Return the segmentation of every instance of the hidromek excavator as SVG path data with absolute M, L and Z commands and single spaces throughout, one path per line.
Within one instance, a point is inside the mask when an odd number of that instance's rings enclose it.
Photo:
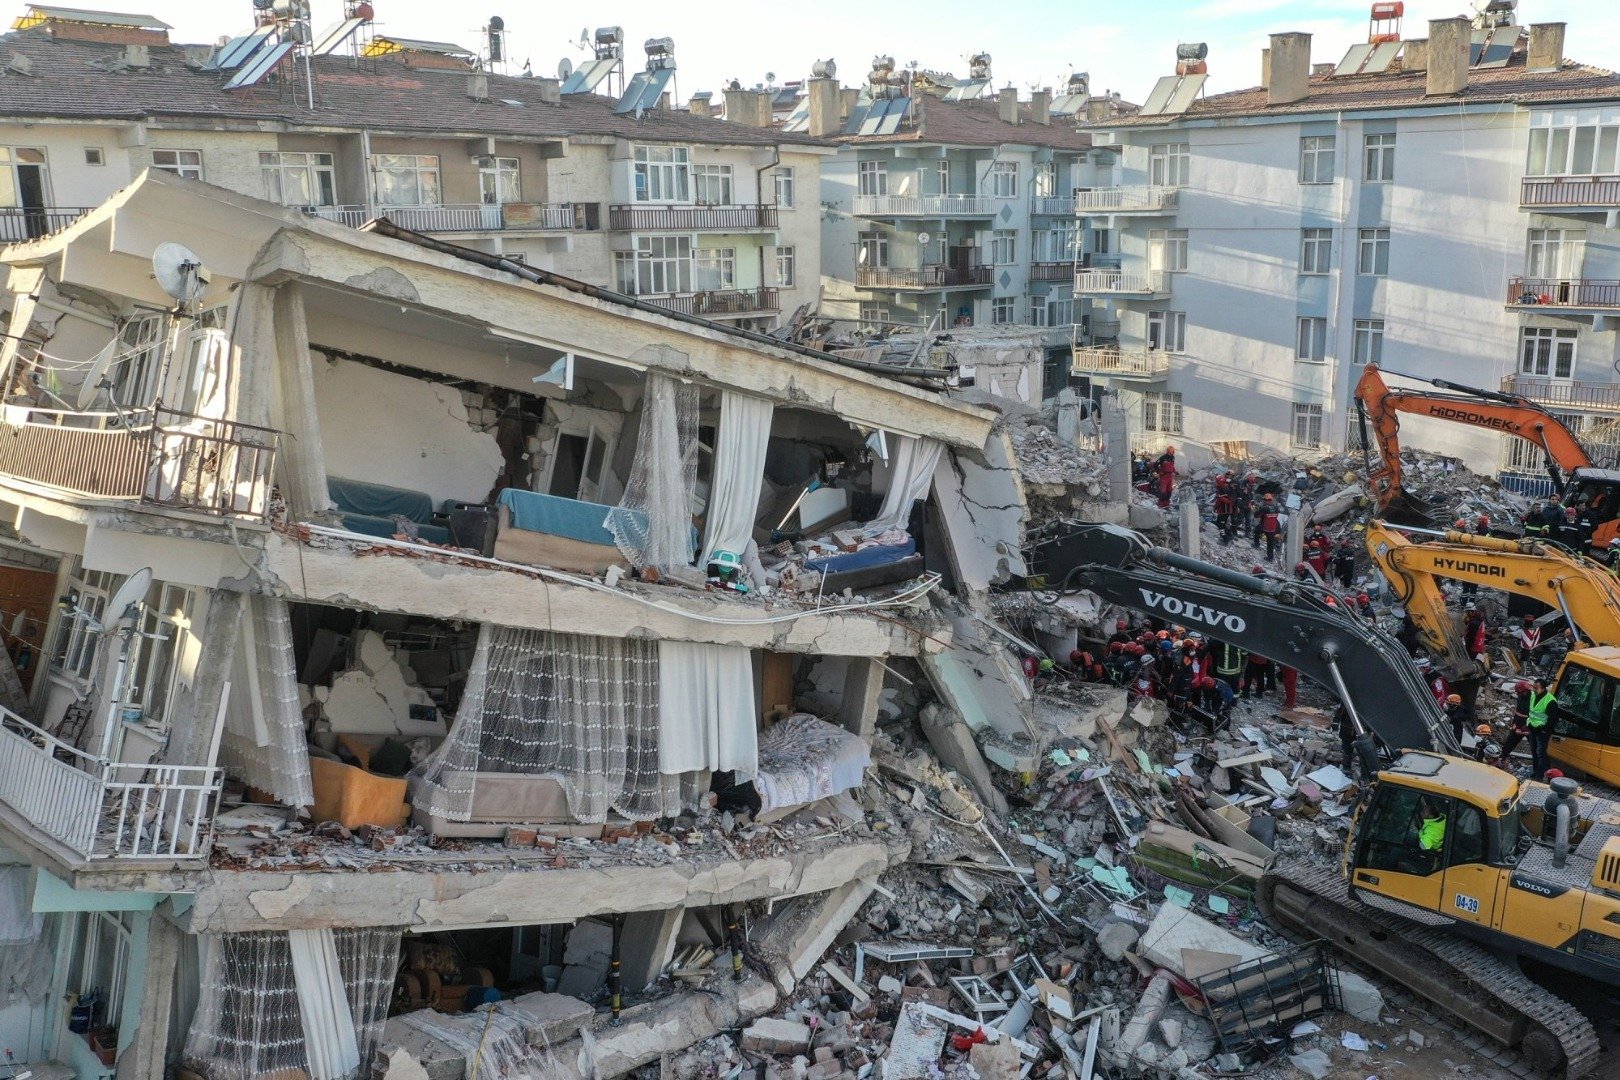
M 1575 1008 L 1528 979 L 1504 951 L 1620 986 L 1620 805 L 1577 795 L 1573 781 L 1559 780 L 1551 789 L 1461 756 L 1447 724 L 1403 647 L 1383 631 L 1329 603 L 1325 591 L 1308 583 L 1253 577 L 1151 546 L 1138 534 L 1109 525 L 1067 524 L 1031 545 L 1027 587 L 1046 596 L 1088 590 L 1104 600 L 1184 625 L 1291 667 L 1337 692 L 1356 729 L 1356 753 L 1369 782 L 1358 801 L 1340 873 L 1275 863 L 1262 880 L 1257 899 L 1268 920 L 1290 934 L 1324 938 L 1361 962 L 1401 982 L 1498 1043 L 1518 1048 L 1533 1066 L 1547 1075 L 1586 1076 L 1600 1049 L 1590 1024 Z M 1439 849 L 1425 849 L 1418 825 L 1438 817 L 1446 823 Z M 1391 750 L 1392 762 L 1380 768 L 1373 735 Z

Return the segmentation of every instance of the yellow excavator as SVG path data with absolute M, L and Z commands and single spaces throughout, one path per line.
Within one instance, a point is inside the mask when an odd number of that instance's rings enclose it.
M 1377 519 L 1368 525 L 1366 540 L 1369 554 L 1414 622 L 1427 649 L 1449 665 L 1470 661 L 1439 584 L 1443 577 L 1533 598 L 1562 613 L 1577 639 L 1552 683 L 1558 701 L 1548 755 L 1560 764 L 1608 784 L 1620 786 L 1620 580 L 1600 564 L 1551 543 L 1391 526 Z M 1431 536 L 1431 542 L 1413 543 L 1406 533 Z

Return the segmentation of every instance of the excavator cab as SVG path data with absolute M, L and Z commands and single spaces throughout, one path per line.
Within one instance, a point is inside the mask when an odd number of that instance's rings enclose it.
M 1565 492 L 1565 505 L 1580 506 L 1583 528 L 1590 528 L 1591 534 L 1587 542 L 1594 555 L 1601 559 L 1606 558 L 1612 566 L 1620 552 L 1620 543 L 1616 542 L 1620 535 L 1620 472 L 1607 469 L 1583 468 L 1575 473 Z
M 1552 686 L 1557 704 L 1549 719 L 1552 730 L 1548 752 L 1554 761 L 1611 784 L 1620 782 L 1620 646 L 1598 646 L 1571 653 Z

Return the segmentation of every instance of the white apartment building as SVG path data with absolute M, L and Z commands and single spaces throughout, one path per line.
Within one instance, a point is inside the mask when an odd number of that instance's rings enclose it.
M 1587 430 L 1620 416 L 1615 315 L 1620 314 L 1620 251 L 1614 231 L 1620 191 L 1613 181 L 1620 83 L 1614 74 L 1563 58 L 1564 24 L 1474 29 L 1465 18 L 1432 21 L 1428 39 L 1356 45 L 1342 62 L 1314 64 L 1310 34 L 1272 34 L 1265 86 L 1194 100 L 1190 92 L 1151 99 L 1140 114 L 1088 125 L 1090 137 L 1116 154 L 1112 189 L 1081 195 L 1082 224 L 1117 237 L 1120 270 L 1079 274 L 1077 296 L 1091 309 L 1091 342 L 1074 352 L 1078 375 L 1129 391 L 1140 445 L 1258 443 L 1292 453 L 1343 449 L 1356 436 L 1352 390 L 1363 364 L 1376 360 L 1389 371 L 1518 393 L 1565 412 Z M 1416 446 L 1540 474 L 1521 445 L 1462 425 L 1404 420 L 1403 439 Z

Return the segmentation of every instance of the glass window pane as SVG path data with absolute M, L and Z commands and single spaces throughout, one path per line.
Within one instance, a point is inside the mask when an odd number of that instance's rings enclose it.
M 1570 131 L 1566 127 L 1551 130 L 1549 138 L 1547 168 L 1547 175 L 1569 175 L 1569 165 Z
M 1570 170 L 1573 175 L 1590 174 L 1595 171 L 1594 156 L 1596 141 L 1596 128 L 1591 126 L 1581 126 L 1575 130 L 1575 136 L 1573 142 L 1573 156 Z
M 1547 128 L 1532 128 L 1529 133 L 1529 137 L 1526 174 L 1530 176 L 1547 175 L 1546 161 L 1549 133 Z

